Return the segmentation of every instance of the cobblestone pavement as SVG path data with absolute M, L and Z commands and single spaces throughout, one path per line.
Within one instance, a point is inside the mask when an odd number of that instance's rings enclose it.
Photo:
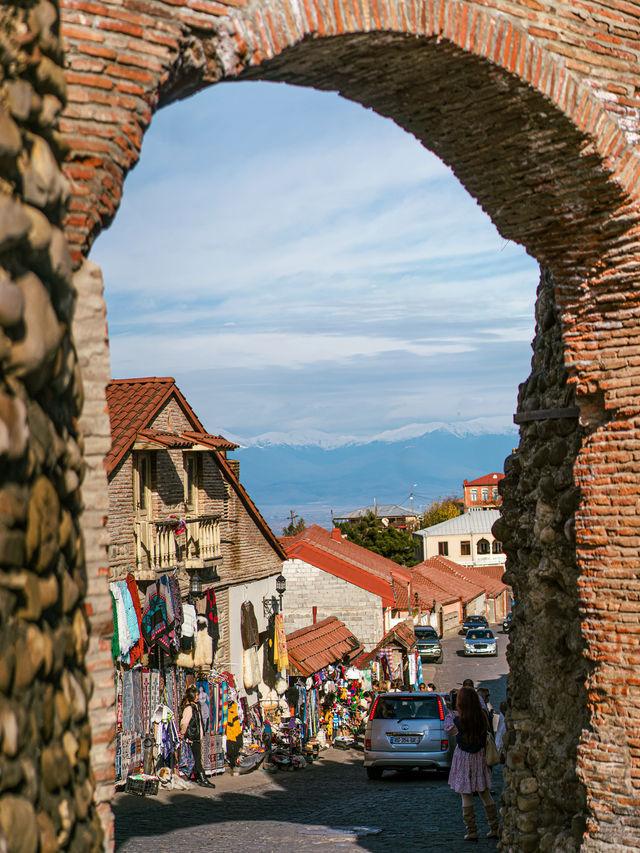
M 449 789 L 445 775 L 429 773 L 386 773 L 379 783 L 366 779 L 361 754 L 355 748 L 347 751 L 332 749 L 322 752 L 320 760 L 300 771 L 269 773 L 259 770 L 242 777 L 223 776 L 215 779 L 216 789 L 212 791 L 196 787 L 184 792 L 161 792 L 158 796 L 141 798 L 119 793 L 113 803 L 116 820 L 116 850 L 120 853 L 196 853 L 203 851 L 267 853 L 294 853 L 306 848 L 317 853 L 340 850 L 380 853 L 440 849 L 457 852 L 470 849 L 465 843 L 459 796 Z M 504 697 L 506 637 L 498 659 L 468 661 L 456 654 L 463 642 L 455 637 L 445 640 L 445 663 L 436 669 L 438 689 L 449 689 L 467 676 L 489 687 L 497 702 Z M 480 833 L 484 836 L 487 826 L 480 800 L 475 803 Z M 478 853 L 496 850 L 496 842 L 483 839 L 472 849 Z M 498 796 L 502 786 L 502 770 L 494 769 L 494 791 Z

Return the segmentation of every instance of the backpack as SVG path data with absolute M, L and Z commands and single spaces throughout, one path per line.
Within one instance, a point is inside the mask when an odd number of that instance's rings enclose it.
M 200 713 L 199 709 L 196 705 L 192 705 L 192 715 L 186 730 L 186 738 L 191 741 L 198 741 L 201 739 L 199 721 L 198 717 Z

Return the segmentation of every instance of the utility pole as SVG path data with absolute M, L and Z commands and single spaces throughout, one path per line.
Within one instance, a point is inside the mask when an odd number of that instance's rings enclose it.
M 295 519 L 298 517 L 296 513 L 292 510 L 290 512 L 290 521 L 292 526 L 293 526 Z

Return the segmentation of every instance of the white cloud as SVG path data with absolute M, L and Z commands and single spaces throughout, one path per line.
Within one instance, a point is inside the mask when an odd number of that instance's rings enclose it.
M 218 88 L 158 115 L 145 142 L 141 163 L 127 180 L 122 208 L 112 228 L 98 239 L 91 257 L 104 267 L 114 375 L 175 375 L 205 398 L 192 404 L 210 413 L 210 429 L 229 427 L 246 436 L 245 422 L 258 433 L 279 430 L 284 418 L 288 427 L 326 429 L 333 434 L 372 434 L 413 422 L 456 421 L 487 415 L 487 401 L 498 417 L 509 418 L 529 358 L 537 268 L 520 247 L 504 241 L 444 165 L 397 126 L 335 96 L 280 87 L 235 86 Z M 296 411 L 289 406 L 293 371 L 314 378 L 296 383 Z

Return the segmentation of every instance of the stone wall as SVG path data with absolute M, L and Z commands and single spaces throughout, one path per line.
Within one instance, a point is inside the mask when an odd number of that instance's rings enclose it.
M 341 620 L 364 646 L 366 651 L 371 650 L 383 638 L 383 605 L 380 597 L 299 559 L 292 559 L 285 562 L 282 570 L 287 582 L 284 616 L 286 632 L 290 633 L 313 623 L 313 606 L 317 606 L 317 621 L 333 615 Z
M 94 800 L 95 784 L 89 761 L 91 738 L 88 710 L 92 689 L 85 662 L 89 638 L 89 623 L 84 604 L 88 584 L 80 522 L 84 446 L 77 426 L 83 395 L 76 354 L 69 335 L 74 302 L 71 259 L 61 223 L 69 188 L 57 164 L 65 149 L 55 127 L 66 98 L 56 7 L 45 1 L 0 7 L 0 358 L 2 365 L 0 389 L 0 847 L 10 853 L 32 853 L 59 850 L 87 851 L 100 849 L 103 835 Z
M 512 586 L 515 601 L 508 653 L 509 746 L 505 771 L 503 850 L 578 851 L 586 825 L 586 792 L 577 770 L 577 748 L 583 729 L 589 726 L 586 686 L 588 668 L 584 655 L 575 547 L 575 513 L 579 504 L 579 491 L 574 482 L 574 464 L 587 430 L 579 424 L 573 390 L 567 383 L 560 326 L 551 277 L 547 271 L 542 272 L 536 308 L 536 332 L 530 377 L 519 387 L 518 414 L 562 409 L 568 417 L 546 417 L 521 423 L 519 450 L 505 461 L 505 477 L 499 486 L 503 501 L 503 516 L 494 526 L 494 534 L 501 539 L 508 558 L 504 581 Z

